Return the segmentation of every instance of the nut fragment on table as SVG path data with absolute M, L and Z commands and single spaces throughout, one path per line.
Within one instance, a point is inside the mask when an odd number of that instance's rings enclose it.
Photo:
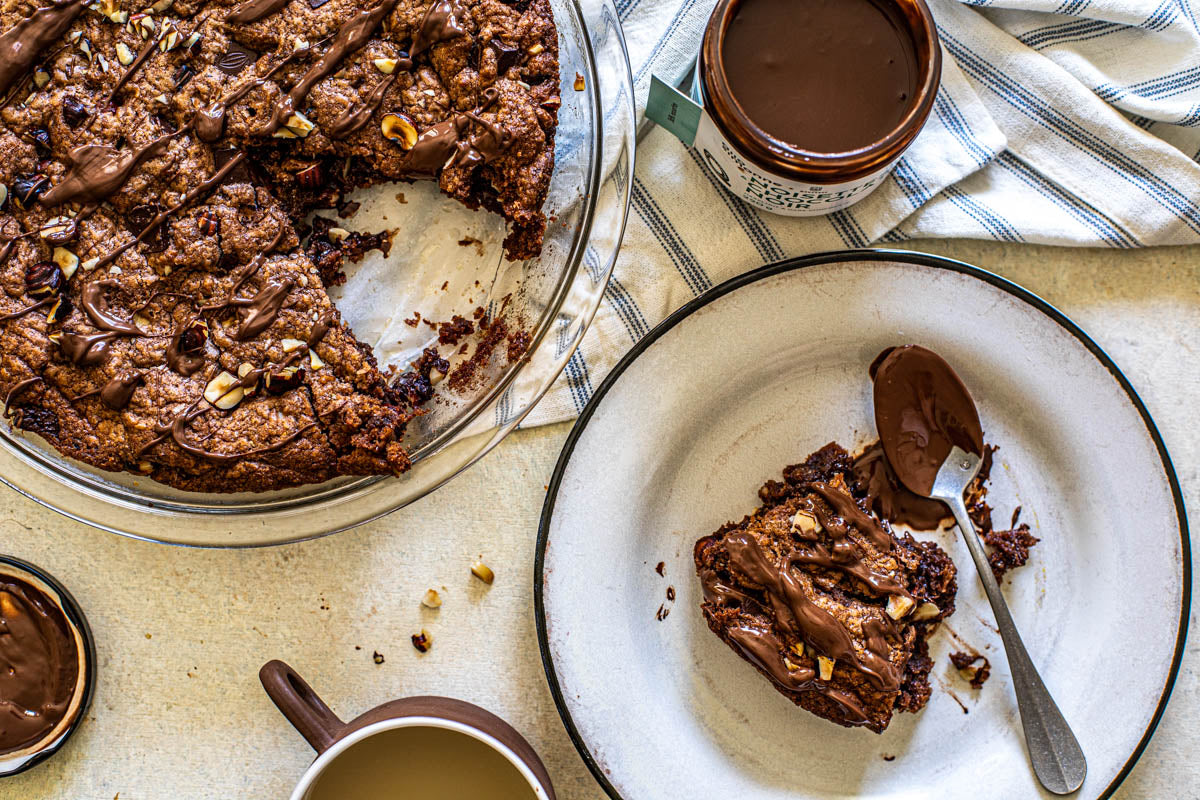
M 424 606 L 431 609 L 435 609 L 440 608 L 442 604 L 442 600 L 438 592 L 431 588 L 426 591 L 421 601 Z
M 489 585 L 493 583 L 495 576 L 493 571 L 485 564 L 481 562 L 475 562 L 471 567 L 471 573 L 480 580 Z
M 428 652 L 432 645 L 432 637 L 426 629 L 422 629 L 419 634 L 414 634 L 411 636 L 413 647 L 422 653 Z

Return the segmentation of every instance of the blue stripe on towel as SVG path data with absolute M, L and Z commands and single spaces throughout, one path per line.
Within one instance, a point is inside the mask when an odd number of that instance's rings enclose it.
M 960 143 L 965 151 L 981 166 L 987 163 L 992 157 L 992 153 L 980 144 L 973 134 L 968 123 L 962 115 L 953 99 L 945 92 L 939 92 L 935 104 L 935 112 L 942 123 Z
M 706 176 L 729 210 L 737 220 L 765 263 L 782 260 L 784 256 L 783 250 L 774 234 L 762 220 L 758 212 L 752 207 L 736 198 L 732 194 L 720 181 L 716 179 L 707 165 L 694 149 L 689 148 L 688 152 L 699 168 L 700 172 Z
M 1139 246 L 1137 240 L 1118 223 L 1080 198 L 1065 191 L 1057 184 L 1051 181 L 1018 157 L 1009 152 L 1004 152 L 996 159 L 999 165 L 1068 213 L 1072 217 L 1089 228 L 1104 241 L 1116 248 L 1130 248 Z
M 636 342 L 650 330 L 643 315 L 634 298 L 619 280 L 616 275 L 612 275 L 604 294 L 616 311 L 632 341 Z
M 1061 23 L 1032 30 L 1018 36 L 1018 40 L 1029 47 L 1039 50 L 1055 45 L 1069 43 L 1094 38 L 1127 29 L 1127 26 L 1100 20 L 1089 19 Z
M 925 204 L 931 197 L 931 192 L 925 185 L 906 157 L 900 159 L 893 170 L 892 177 L 911 203 L 914 209 L 918 208 Z
M 978 80 L 1020 112 L 1058 137 L 1071 144 L 1176 216 L 1195 232 L 1200 233 L 1200 206 L 1195 202 L 1100 137 L 1081 126 L 984 60 L 942 27 L 940 31 L 944 43 L 964 71 Z
M 950 186 L 943 190 L 943 194 L 957 207 L 980 224 L 982 228 L 997 240 L 1013 242 L 1021 242 L 1025 240 L 1004 217 L 982 202 L 964 193 L 956 187 Z
M 635 178 L 632 189 L 632 205 L 667 253 L 694 295 L 699 295 L 711 287 L 712 283 L 694 256 L 639 178 Z

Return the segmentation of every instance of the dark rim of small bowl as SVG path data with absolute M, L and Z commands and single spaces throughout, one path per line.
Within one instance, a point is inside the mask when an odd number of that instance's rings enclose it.
M 92 631 L 80 605 L 60 581 L 39 567 L 16 557 L 0 555 L 0 564 L 6 564 L 23 571 L 43 582 L 57 592 L 68 620 L 79 630 L 83 644 L 86 672 L 81 703 L 75 719 L 56 742 L 34 755 L 12 771 L 0 771 L 0 779 L 25 772 L 56 754 L 76 732 L 88 714 L 95 690 L 96 678 L 96 652 Z
M 1170 455 L 1152 418 L 1132 384 L 1108 354 L 1063 312 L 1028 290 L 1000 276 L 963 262 L 930 254 L 890 249 L 865 249 L 819 253 L 765 265 L 724 282 L 692 300 L 666 318 L 638 342 L 619 361 L 591 397 L 568 436 L 552 474 L 539 523 L 534 572 L 535 612 L 540 653 L 552 696 L 566 730 L 591 773 L 612 800 L 630 800 L 622 797 L 589 751 L 568 710 L 548 644 L 544 598 L 545 555 L 556 499 L 564 473 L 579 439 L 607 393 L 634 361 L 662 336 L 692 314 L 720 298 L 750 284 L 780 274 L 815 266 L 854 261 L 900 262 L 968 275 L 1003 290 L 1037 309 L 1074 336 L 1113 376 L 1141 417 L 1159 455 L 1174 500 L 1181 538 L 1182 584 L 1181 610 L 1174 652 L 1169 673 L 1152 718 L 1132 754 L 1097 800 L 1110 798 L 1132 770 L 1154 734 L 1174 688 L 1184 652 L 1191 604 L 1192 565 L 1189 532 L 1182 492 Z

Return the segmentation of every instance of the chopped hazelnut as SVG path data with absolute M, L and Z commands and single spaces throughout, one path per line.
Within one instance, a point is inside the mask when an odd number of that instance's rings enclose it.
M 401 113 L 388 113 L 382 118 L 381 126 L 382 134 L 388 139 L 397 143 L 402 150 L 409 151 L 416 145 L 419 136 L 415 124 L 411 118 Z
M 930 602 L 923 602 L 911 616 L 911 620 L 915 622 L 920 622 L 930 620 L 936 618 L 940 613 L 940 609 L 934 604 Z
M 442 600 L 438 592 L 431 588 L 426 591 L 421 601 L 424 606 L 431 609 L 436 609 L 440 608 L 442 604 Z
M 494 581 L 495 576 L 493 571 L 485 564 L 481 562 L 475 562 L 470 569 L 471 573 L 477 578 L 490 586 Z
M 915 607 L 915 601 L 910 597 L 906 595 L 890 595 L 886 607 L 886 613 L 894 620 L 899 620 L 907 615 Z
M 792 520 L 792 529 L 799 532 L 805 536 L 812 536 L 818 533 L 823 529 L 815 514 L 807 510 L 802 509 L 797 511 Z
M 833 659 L 828 658 L 824 656 L 817 656 L 819 671 L 819 676 L 822 681 L 827 681 L 831 680 L 835 663 Z
M 207 384 L 204 394 L 204 398 L 215 407 L 221 410 L 229 410 L 234 408 L 243 400 L 245 392 L 238 382 L 238 378 L 226 371 L 222 371 Z
M 411 637 L 414 648 L 423 653 L 428 652 L 432 645 L 432 637 L 426 629 L 422 629 L 418 634 L 413 634 Z

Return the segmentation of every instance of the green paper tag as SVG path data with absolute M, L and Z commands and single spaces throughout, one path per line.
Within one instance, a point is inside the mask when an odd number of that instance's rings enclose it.
M 657 75 L 652 75 L 645 114 L 648 118 L 669 131 L 688 147 L 693 145 L 703 111 L 702 107 L 677 89 L 659 79 Z

